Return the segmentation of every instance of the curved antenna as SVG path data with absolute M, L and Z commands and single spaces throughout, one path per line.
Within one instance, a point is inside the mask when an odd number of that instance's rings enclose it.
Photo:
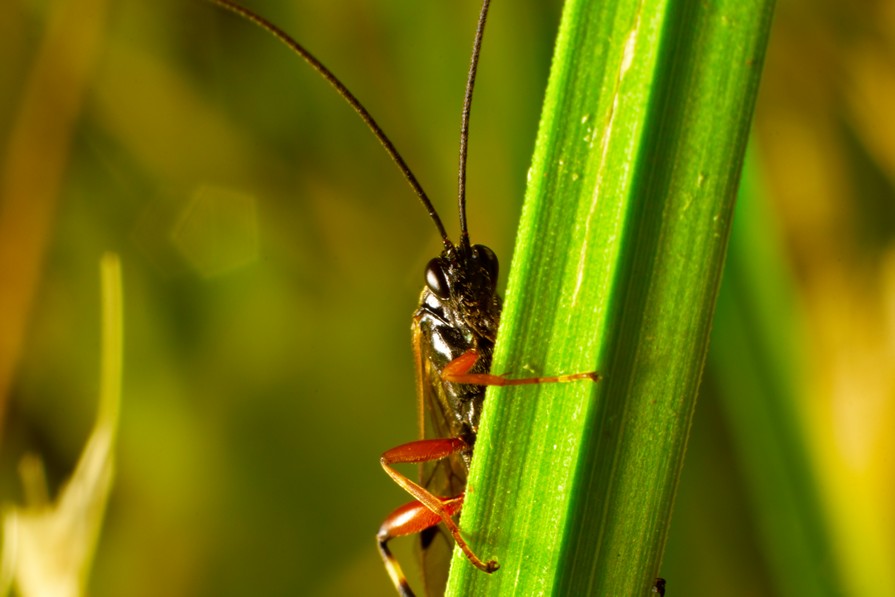
M 452 244 L 441 220 L 430 200 L 415 176 L 390 139 L 362 104 L 335 75 L 305 48 L 277 26 L 250 10 L 228 0 L 207 0 L 215 5 L 232 12 L 268 31 L 301 58 L 326 80 L 336 91 L 356 112 L 376 137 L 408 182 L 435 224 L 446 248 L 450 248 Z
M 460 247 L 469 247 L 469 239 L 466 214 L 466 182 L 469 124 L 472 100 L 485 25 L 490 4 L 490 0 L 484 0 L 481 9 L 476 31 L 470 63 L 461 118 L 460 148 L 458 182 L 458 202 L 460 229 Z

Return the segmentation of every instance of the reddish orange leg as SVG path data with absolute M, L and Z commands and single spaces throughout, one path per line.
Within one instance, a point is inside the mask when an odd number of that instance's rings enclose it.
M 602 377 L 596 371 L 555 376 L 520 378 L 514 379 L 488 373 L 469 373 L 479 358 L 478 352 L 474 349 L 470 349 L 446 365 L 441 374 L 443 380 L 449 382 L 475 385 L 498 386 L 523 385 L 546 383 L 564 383 L 578 380 L 589 379 L 597 383 Z
M 434 495 L 393 468 L 393 464 L 415 464 L 440 460 L 468 449 L 469 445 L 460 438 L 425 439 L 407 443 L 387 451 L 381 457 L 381 463 L 386 473 L 415 499 L 393 511 L 381 525 L 377 538 L 379 549 L 387 570 L 395 586 L 403 597 L 413 597 L 413 593 L 399 564 L 386 545 L 392 538 L 419 533 L 440 523 L 444 523 L 458 546 L 473 565 L 489 574 L 499 568 L 495 560 L 483 561 L 474 553 L 460 534 L 460 529 L 452 518 L 461 510 L 465 494 L 452 497 L 442 497 Z M 505 386 L 547 383 L 562 383 L 586 379 L 600 381 L 599 372 L 588 372 L 563 375 L 513 379 L 486 373 L 469 373 L 480 357 L 475 349 L 470 349 L 446 365 L 441 374 L 442 381 L 452 383 Z
M 398 508 L 389 515 L 381 526 L 377 538 L 380 551 L 390 576 L 402 595 L 409 596 L 413 594 L 399 565 L 387 546 L 387 542 L 395 537 L 418 533 L 439 523 L 444 523 L 458 546 L 475 566 L 489 574 L 499 568 L 495 560 L 484 562 L 474 553 L 462 537 L 459 528 L 452 518 L 461 510 L 464 496 L 444 497 L 436 496 L 394 469 L 392 464 L 412 464 L 440 460 L 467 449 L 468 445 L 460 438 L 443 438 L 423 440 L 408 443 L 389 450 L 381 456 L 381 463 L 385 471 L 394 481 L 416 499 Z
M 412 501 L 394 510 L 386 519 L 381 526 L 377 538 L 379 550 L 391 579 L 393 583 L 403 597 L 415 597 L 410 588 L 403 571 L 398 562 L 389 549 L 387 543 L 391 538 L 414 534 L 436 525 L 442 521 L 440 515 L 433 512 L 426 506 L 417 501 Z M 463 494 L 454 498 L 444 498 L 436 497 L 442 504 L 444 511 L 450 514 L 456 514 L 462 506 Z

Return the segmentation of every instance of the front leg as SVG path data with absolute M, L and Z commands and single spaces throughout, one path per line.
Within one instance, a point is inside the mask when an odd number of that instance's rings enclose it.
M 555 376 L 545 376 L 522 378 L 509 378 L 502 375 L 496 375 L 488 373 L 469 373 L 478 361 L 479 355 L 477 349 L 473 348 L 468 350 L 448 363 L 441 372 L 442 380 L 448 382 L 474 385 L 495 386 L 525 385 L 545 383 L 565 383 L 578 380 L 589 379 L 595 382 L 601 380 L 601 375 L 596 371 Z

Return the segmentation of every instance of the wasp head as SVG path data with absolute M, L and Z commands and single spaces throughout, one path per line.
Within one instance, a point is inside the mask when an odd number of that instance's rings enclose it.
M 483 245 L 460 244 L 448 246 L 440 256 L 431 260 L 426 268 L 426 279 L 427 289 L 441 302 L 446 314 L 455 325 L 468 327 L 475 335 L 493 342 L 496 336 L 501 301 L 497 293 L 498 259 L 491 249 Z

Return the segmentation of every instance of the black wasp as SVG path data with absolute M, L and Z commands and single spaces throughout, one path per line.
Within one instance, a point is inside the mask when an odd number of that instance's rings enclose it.
M 378 547 L 389 575 L 401 596 L 414 595 L 400 566 L 388 548 L 388 542 L 395 537 L 420 533 L 424 549 L 431 543 L 438 524 L 444 524 L 453 540 L 474 566 L 490 574 L 499 568 L 495 560 L 481 560 L 464 540 L 454 517 L 460 512 L 485 394 L 485 387 L 574 381 L 581 379 L 600 380 L 597 372 L 546 377 L 510 378 L 489 373 L 502 302 L 497 292 L 498 258 L 487 246 L 470 243 L 466 218 L 465 180 L 470 112 L 478 62 L 490 1 L 483 1 L 476 30 L 462 109 L 458 196 L 460 235 L 458 243 L 452 243 L 436 210 L 402 156 L 369 112 L 334 74 L 289 35 L 259 15 L 228 0 L 208 0 L 266 29 L 315 69 L 359 115 L 401 171 L 436 226 L 444 247 L 441 255 L 428 262 L 420 304 L 412 319 L 412 336 L 420 408 L 428 417 L 436 438 L 420 439 L 386 451 L 380 461 L 387 474 L 415 499 L 392 512 L 383 523 L 377 536 Z M 436 462 L 440 463 L 425 480 L 414 482 L 393 468 L 395 464 Z

